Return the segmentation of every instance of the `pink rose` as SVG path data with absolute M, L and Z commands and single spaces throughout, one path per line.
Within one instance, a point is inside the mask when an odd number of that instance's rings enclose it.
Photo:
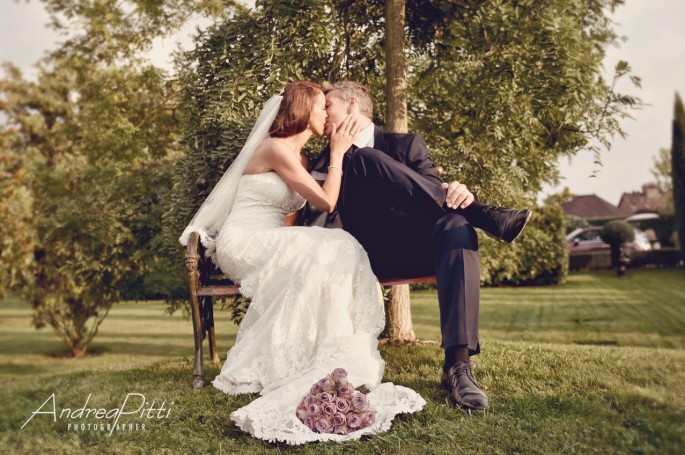
M 315 431 L 314 421 L 311 417 L 307 417 L 302 421 L 304 425 L 308 427 L 310 430 Z
M 375 423 L 375 412 L 371 411 L 363 411 L 359 416 L 361 417 L 362 423 L 362 428 L 365 428 Z
M 347 420 L 345 414 L 344 414 L 340 412 L 337 412 L 333 415 L 332 420 L 335 427 L 345 426 Z
M 342 368 L 336 368 L 331 374 L 332 379 L 337 382 L 343 379 L 347 380 L 347 374 L 348 374 L 346 370 Z
M 346 435 L 350 432 L 346 425 L 341 426 L 335 427 L 334 432 L 336 434 L 345 436 Z
M 346 384 L 348 385 L 341 385 L 338 389 L 338 396 L 344 398 L 348 400 L 351 400 L 353 395 L 355 391 L 351 384 Z
M 353 411 L 358 413 L 368 410 L 368 403 L 366 397 L 363 393 L 359 392 L 354 392 L 351 402 L 351 407 Z
M 309 414 L 306 409 L 302 408 L 298 408 L 296 412 L 296 414 L 299 420 L 304 421 L 309 415 Z
M 333 431 L 333 425 L 331 419 L 328 417 L 321 417 L 316 420 L 315 424 L 316 430 L 320 433 L 329 433 Z
M 318 383 L 318 382 L 313 385 L 312 386 L 310 390 L 310 394 L 315 396 L 322 391 L 320 386 Z
M 322 410 L 325 415 L 332 416 L 337 412 L 337 408 L 335 404 L 330 402 L 327 402 L 322 404 Z
M 332 376 L 325 376 L 327 377 L 323 378 L 317 382 L 317 384 L 321 390 L 321 391 L 328 392 L 334 392 L 336 387 L 335 382 L 331 377 Z
M 332 402 L 334 399 L 334 394 L 327 392 L 320 392 L 317 397 L 319 401 L 323 403 L 328 402 Z
M 347 413 L 350 409 L 350 404 L 346 399 L 341 397 L 337 397 L 334 401 L 338 411 L 342 413 Z
M 310 405 L 315 404 L 317 403 L 317 399 L 316 396 L 312 395 L 307 395 L 304 400 L 303 403 L 305 409 L 309 407 Z
M 358 414 L 352 413 L 352 412 L 347 414 L 347 424 L 353 431 L 358 429 L 362 426 L 362 421 Z
M 310 416 L 315 417 L 321 414 L 321 409 L 319 405 L 317 404 L 311 404 L 308 408 L 307 406 L 307 411 Z
M 376 417 L 376 412 L 371 410 L 366 395 L 356 390 L 352 384 L 347 381 L 347 371 L 342 368 L 335 368 L 332 373 L 322 378 L 312 385 L 309 392 L 300 403 L 296 410 L 296 416 L 302 423 L 313 431 L 321 433 L 334 433 L 342 436 L 374 424 Z

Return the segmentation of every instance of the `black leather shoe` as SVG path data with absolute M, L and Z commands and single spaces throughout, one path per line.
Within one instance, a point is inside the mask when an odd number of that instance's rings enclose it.
M 532 215 L 532 211 L 525 209 L 510 209 L 473 203 L 469 207 L 460 210 L 471 225 L 480 229 L 489 236 L 501 242 L 502 241 L 509 243 L 513 242 L 523 230 L 528 222 Z
M 513 242 L 523 230 L 532 216 L 532 211 L 525 209 L 520 210 L 514 209 L 506 209 L 494 207 L 489 209 L 493 212 L 493 216 L 498 219 L 501 229 L 498 236 L 496 235 L 497 240 L 509 243 Z
M 452 366 L 445 372 L 443 372 L 442 383 L 452 397 L 461 408 L 469 410 L 484 410 L 488 405 L 488 397 L 479 387 L 475 381 L 469 363 L 460 362 Z

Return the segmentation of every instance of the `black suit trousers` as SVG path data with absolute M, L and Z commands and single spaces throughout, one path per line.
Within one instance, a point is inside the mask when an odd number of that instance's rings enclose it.
M 446 192 L 434 182 L 422 176 L 404 164 L 375 149 L 363 148 L 349 153 L 345 163 L 344 176 L 338 208 L 344 228 L 358 239 L 367 252 L 374 272 L 380 278 L 402 278 L 435 275 L 438 289 L 443 347 L 467 345 L 471 354 L 479 352 L 478 332 L 480 279 L 477 236 L 475 230 L 462 215 L 441 209 Z

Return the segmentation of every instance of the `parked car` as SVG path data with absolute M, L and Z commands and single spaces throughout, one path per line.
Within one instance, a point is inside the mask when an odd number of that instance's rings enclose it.
M 604 242 L 600 237 L 603 226 L 586 226 L 575 230 L 568 234 L 566 238 L 568 247 L 571 254 L 583 253 L 599 251 L 610 251 L 610 245 Z M 631 249 L 635 251 L 645 251 L 651 249 L 651 245 L 644 233 L 636 229 L 635 232 L 635 239 L 631 244 Z
M 659 215 L 656 213 L 647 212 L 649 213 L 639 213 L 631 215 L 625 218 L 624 221 L 631 223 L 632 222 L 641 222 L 641 221 L 657 219 L 659 218 Z
M 635 228 L 635 239 L 633 243 L 637 244 L 638 248 L 633 247 L 634 250 L 639 251 L 646 251 L 654 249 L 657 245 L 659 241 L 656 241 L 656 237 L 652 231 L 652 235 L 656 244 L 650 239 L 646 232 Z
M 568 234 L 566 238 L 569 249 L 569 254 L 599 251 L 610 251 L 610 246 L 600 238 L 601 226 L 587 226 L 589 227 L 578 228 Z
M 661 247 L 660 243 L 654 230 L 650 228 L 644 230 L 642 223 L 644 221 L 658 219 L 659 215 L 656 213 L 639 213 L 626 217 L 625 221 L 629 223 L 635 227 L 636 231 L 642 233 L 639 240 L 644 243 L 648 242 L 651 248 L 646 249 L 660 249 Z M 635 239 L 638 239 L 637 235 Z

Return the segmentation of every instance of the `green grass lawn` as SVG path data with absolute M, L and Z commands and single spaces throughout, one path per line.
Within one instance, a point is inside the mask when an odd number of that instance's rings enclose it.
M 435 291 L 419 291 L 412 294 L 415 329 L 419 339 L 436 341 L 403 347 L 384 346 L 381 350 L 387 362 L 385 380 L 412 387 L 429 401 L 422 413 L 398 417 L 390 431 L 370 439 L 342 444 L 328 443 L 296 447 L 260 442 L 239 431 L 229 419 L 230 412 L 250 402 L 255 396 L 228 397 L 210 386 L 198 392 L 191 391 L 192 324 L 180 314 L 166 316 L 162 302 L 124 303 L 115 307 L 104 322 L 87 358 L 79 360 L 67 359 L 59 340 L 48 328 L 37 332 L 30 324 L 29 306 L 10 298 L 0 303 L 0 377 L 4 385 L 0 394 L 0 453 L 123 453 L 140 454 L 213 453 L 427 453 L 685 453 L 685 270 L 674 270 L 631 270 L 627 279 L 618 279 L 610 272 L 571 275 L 565 285 L 557 287 L 493 288 L 482 289 L 481 324 L 482 353 L 477 360 L 476 376 L 491 398 L 491 406 L 486 412 L 470 414 L 451 407 L 438 382 L 442 358 L 439 346 L 439 320 Z M 53 421 L 51 415 L 37 415 L 21 430 L 21 425 L 54 393 L 57 410 L 82 407 L 90 394 L 89 408 L 113 409 L 121 405 L 127 393 L 138 393 L 171 411 L 166 418 L 121 417 L 120 423 L 146 425 L 146 430 L 120 430 L 109 436 L 107 431 L 70 431 L 67 424 L 105 422 L 96 418 Z M 224 310 L 216 315 L 219 348 L 223 359 L 237 332 Z M 205 378 L 210 381 L 221 367 L 207 362 Z

